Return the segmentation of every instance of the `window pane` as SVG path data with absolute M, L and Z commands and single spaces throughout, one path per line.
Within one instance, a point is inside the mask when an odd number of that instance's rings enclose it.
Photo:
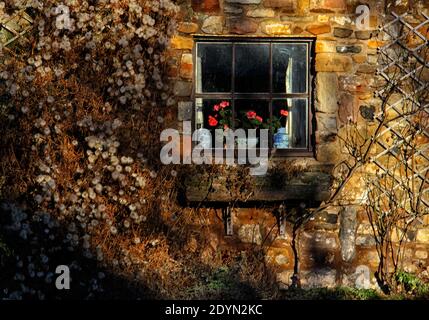
M 232 108 L 229 100 L 225 99 L 208 99 L 196 98 L 196 128 L 204 128 L 211 129 L 222 128 L 225 123 L 228 127 L 232 127 Z
M 256 93 L 269 92 L 270 78 L 269 74 L 270 70 L 269 53 L 269 44 L 237 44 L 235 50 L 235 92 L 240 93 Z
M 198 44 L 197 51 L 197 77 L 196 81 L 197 87 L 196 89 L 197 93 L 210 92 L 231 92 L 232 70 L 232 45 L 224 43 L 217 43 L 215 44 Z
M 269 109 L 269 100 L 262 100 L 252 99 L 254 100 L 246 99 L 239 99 L 235 101 L 235 113 L 236 123 L 235 121 L 236 128 L 242 128 L 246 129 L 253 128 L 257 128 L 257 126 L 251 124 L 251 120 L 249 122 L 249 116 L 250 119 L 256 118 L 262 121 L 263 124 L 266 124 L 269 119 L 270 114 Z
M 206 141 L 202 143 L 207 146 L 206 144 L 211 140 L 211 147 L 215 148 L 215 137 L 216 139 L 215 129 L 221 128 L 225 128 L 225 124 L 226 125 L 231 128 L 232 124 L 232 108 L 229 100 L 223 99 L 208 99 L 196 98 L 196 129 L 203 128 L 209 129 L 211 132 L 211 137 L 205 137 L 200 138 Z
M 278 119 L 280 127 L 277 129 L 273 139 L 273 146 L 279 149 L 296 148 L 306 148 L 307 146 L 308 119 L 307 108 L 307 99 L 286 99 L 282 100 L 273 100 L 273 120 Z
M 307 92 L 307 44 L 273 44 L 273 92 L 278 93 L 303 93 Z

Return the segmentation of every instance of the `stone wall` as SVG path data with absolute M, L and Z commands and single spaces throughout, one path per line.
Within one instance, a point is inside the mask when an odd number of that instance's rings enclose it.
M 315 98 L 313 109 L 316 122 L 314 158 L 307 161 L 321 165 L 338 163 L 342 156 L 338 135 L 350 121 L 367 126 L 375 107 L 380 103 L 372 96 L 376 85 L 375 73 L 378 59 L 377 48 L 384 44 L 375 38 L 376 30 L 386 6 L 399 12 L 407 11 L 412 3 L 412 9 L 429 13 L 429 1 L 394 1 L 394 5 L 374 0 L 182 0 L 177 35 L 172 39 L 169 57 L 169 76 L 174 80 L 174 91 L 178 101 L 178 121 L 191 120 L 192 109 L 193 45 L 193 34 L 218 35 L 279 36 L 315 36 L 315 74 L 314 89 Z M 348 285 L 364 288 L 376 287 L 374 275 L 378 261 L 374 240 L 365 214 L 359 204 L 364 196 L 364 186 L 358 173 L 346 191 L 346 197 L 341 207 L 329 208 L 319 214 L 307 224 L 300 237 L 300 252 L 303 286 L 325 286 Z M 274 267 L 283 286 L 289 285 L 293 267 L 293 256 L 290 244 L 290 230 L 283 236 L 279 236 L 276 228 L 271 227 L 277 222 L 270 211 L 236 207 L 233 218 L 234 235 L 225 239 L 222 224 L 216 219 L 212 220 L 213 236 L 220 245 L 264 245 L 267 261 Z M 414 272 L 428 272 L 429 229 L 422 227 L 411 236 L 406 251 L 406 270 Z M 356 7 L 360 4 L 367 4 L 370 8 L 370 30 L 360 30 L 356 26 Z M 424 221 L 424 225 L 428 225 L 429 221 Z

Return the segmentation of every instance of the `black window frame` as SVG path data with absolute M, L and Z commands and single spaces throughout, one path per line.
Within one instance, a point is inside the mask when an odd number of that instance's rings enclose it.
M 232 110 L 234 110 L 234 99 L 261 99 L 269 100 L 269 113 L 272 118 L 273 100 L 280 99 L 300 98 L 307 99 L 307 148 L 299 148 L 277 149 L 272 147 L 272 137 L 270 133 L 269 153 L 273 156 L 286 157 L 314 157 L 314 140 L 315 124 L 313 108 L 314 104 L 313 98 L 314 84 L 314 61 L 315 37 L 308 36 L 302 37 L 293 36 L 287 37 L 260 37 L 238 36 L 216 36 L 194 35 L 193 55 L 192 100 L 193 105 L 192 112 L 192 116 L 193 130 L 197 129 L 196 126 L 195 102 L 197 98 L 208 99 L 220 99 L 230 100 L 232 105 Z M 234 93 L 235 73 L 235 44 L 244 44 L 246 43 L 270 43 L 269 49 L 270 69 L 269 75 L 270 77 L 270 93 Z M 230 92 L 216 93 L 196 93 L 197 81 L 196 77 L 197 71 L 197 48 L 199 43 L 228 43 L 232 44 L 232 69 L 231 82 L 232 86 Z M 272 45 L 278 43 L 303 43 L 307 44 L 307 93 L 273 93 L 273 62 Z

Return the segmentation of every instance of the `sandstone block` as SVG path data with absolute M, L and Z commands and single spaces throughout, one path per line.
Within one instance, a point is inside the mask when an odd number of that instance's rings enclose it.
M 238 4 L 260 4 L 261 2 L 261 0 L 226 0 L 227 3 Z
M 333 142 L 316 144 L 316 159 L 321 162 L 328 163 L 336 163 L 338 160 L 340 151 L 339 149 L 339 145 L 337 141 Z
M 224 19 L 223 16 L 210 16 L 204 20 L 201 30 L 205 33 L 210 34 L 221 34 L 223 30 L 224 23 Z
M 243 9 L 237 6 L 236 6 L 225 4 L 224 7 L 224 13 L 231 14 L 241 14 L 243 11 Z
M 336 74 L 331 72 L 318 72 L 316 78 L 316 110 L 320 112 L 327 113 L 336 113 L 338 109 L 337 94 L 338 96 L 338 78 Z
M 358 30 L 354 32 L 357 39 L 362 40 L 367 40 L 371 38 L 372 36 L 372 31 L 366 30 Z
M 183 22 L 179 24 L 178 29 L 179 32 L 191 34 L 192 33 L 196 33 L 198 30 L 198 25 L 195 23 L 187 22 Z
M 249 10 L 246 15 L 249 17 L 260 18 L 270 18 L 275 16 L 275 12 L 273 9 L 267 8 L 256 8 L 258 9 Z
M 351 57 L 337 54 L 321 53 L 316 56 L 316 71 L 321 72 L 347 72 L 351 71 L 352 67 L 352 61 Z
M 187 97 L 191 95 L 192 89 L 192 83 L 187 81 L 176 81 L 176 82 L 173 89 L 174 96 L 175 95 L 179 97 Z
M 178 121 L 186 121 L 191 120 L 192 116 L 192 102 L 190 101 L 182 101 L 178 103 Z
M 295 1 L 293 0 L 265 0 L 264 2 L 264 6 L 266 7 L 281 8 L 285 10 L 293 10 L 295 7 Z
M 429 243 L 429 228 L 425 228 L 423 229 L 419 229 L 417 233 L 417 239 L 416 237 L 417 242 L 425 243 Z
M 246 18 L 234 18 L 229 20 L 229 28 L 231 33 L 238 34 L 245 34 L 254 33 L 256 32 L 258 28 L 258 24 L 254 21 L 250 19 Z
M 311 33 L 315 35 L 323 34 L 332 32 L 331 31 L 331 26 L 328 24 L 315 24 L 307 26 L 306 30 Z
M 345 45 L 343 46 L 337 46 L 336 49 L 337 53 L 354 53 L 356 54 L 361 52 L 362 51 L 362 47 L 361 46 L 349 45 Z
M 263 32 L 268 35 L 283 35 L 290 34 L 292 33 L 291 26 L 290 24 L 280 23 L 282 22 L 270 21 L 266 21 L 262 23 L 261 22 L 261 26 L 262 32 Z
M 346 38 L 350 37 L 353 33 L 353 30 L 345 28 L 341 28 L 335 27 L 334 30 L 334 36 L 337 37 L 342 38 Z
M 172 37 L 171 42 L 171 47 L 174 49 L 186 49 L 191 50 L 193 47 L 193 42 L 192 38 L 185 37 L 176 35 Z
M 319 53 L 336 53 L 336 42 L 334 41 L 329 41 L 317 40 L 316 43 L 315 48 L 316 54 Z
M 180 75 L 182 78 L 191 79 L 192 79 L 193 69 L 193 58 L 192 54 L 186 53 L 187 54 L 183 54 L 181 58 L 180 71 Z
M 259 225 L 255 224 L 244 224 L 239 228 L 238 232 L 238 236 L 240 240 L 244 243 L 253 243 L 258 245 L 262 244 L 262 236 L 260 230 Z
M 197 12 L 203 12 L 205 13 L 210 12 L 214 12 L 218 10 L 219 10 L 220 6 L 219 5 L 219 0 L 192 0 L 191 5 L 193 10 Z
M 343 261 L 350 262 L 354 258 L 356 250 L 355 251 L 356 229 L 357 225 L 356 212 L 356 208 L 352 207 L 345 207 L 340 214 L 340 234 L 341 254 Z
M 359 113 L 358 108 L 358 104 L 357 99 L 354 95 L 347 93 L 343 93 L 340 98 L 339 102 L 338 113 L 339 119 L 341 124 L 346 124 L 349 122 L 356 122 Z

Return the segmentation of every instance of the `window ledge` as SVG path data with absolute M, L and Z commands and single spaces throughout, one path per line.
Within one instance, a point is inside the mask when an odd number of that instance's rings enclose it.
M 333 166 L 318 163 L 312 159 L 308 159 L 310 165 L 304 169 L 291 174 L 292 176 L 288 178 L 288 173 L 279 171 L 269 172 L 264 176 L 249 176 L 248 181 L 251 187 L 240 194 L 236 194 L 230 189 L 234 188 L 228 185 L 228 181 L 240 181 L 244 178 L 231 179 L 231 176 L 224 175 L 209 178 L 208 174 L 198 174 L 190 176 L 185 183 L 185 194 L 186 200 L 190 203 L 200 202 L 209 203 L 248 202 L 283 202 L 281 201 L 296 202 L 319 203 L 328 199 L 330 195 L 330 190 L 332 183 L 332 178 L 331 173 Z

